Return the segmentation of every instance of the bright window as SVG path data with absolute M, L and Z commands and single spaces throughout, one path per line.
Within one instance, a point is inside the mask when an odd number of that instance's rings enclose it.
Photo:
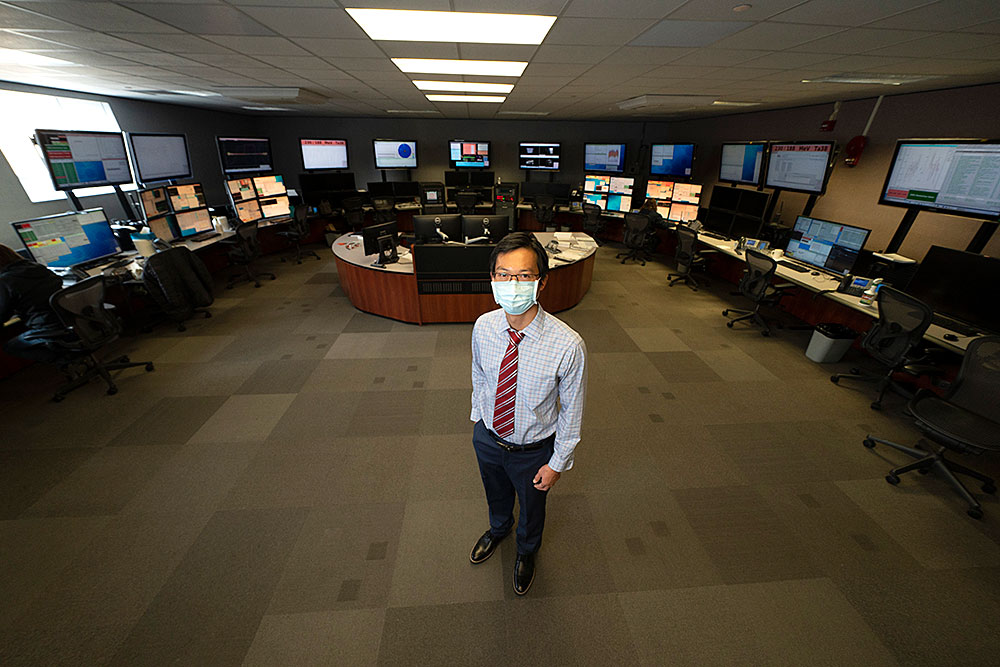
M 121 131 L 110 106 L 105 102 L 5 90 L 0 90 L 0 108 L 4 109 L 4 119 L 0 126 L 0 149 L 31 201 L 35 203 L 64 199 L 64 194 L 54 189 L 40 150 L 31 140 L 36 129 L 76 130 L 89 131 Z M 105 186 L 75 190 L 76 195 L 82 197 L 112 193 L 114 188 Z M 134 184 L 121 186 L 125 189 L 134 189 Z

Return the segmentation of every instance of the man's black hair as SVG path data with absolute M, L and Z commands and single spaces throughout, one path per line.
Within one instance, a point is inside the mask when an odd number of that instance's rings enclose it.
M 548 257 L 545 250 L 533 234 L 529 232 L 514 232 L 505 236 L 495 247 L 490 258 L 490 274 L 494 272 L 498 256 L 522 248 L 531 249 L 536 255 L 537 268 L 540 280 L 546 276 L 549 270 Z

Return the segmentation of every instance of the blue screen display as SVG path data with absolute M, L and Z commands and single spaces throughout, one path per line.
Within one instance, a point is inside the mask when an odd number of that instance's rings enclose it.
M 21 222 L 12 223 L 15 229 L 34 260 L 48 267 L 67 267 L 118 253 L 121 249 L 102 209 L 93 209 L 87 211 L 65 214 Z
M 760 143 L 758 144 L 724 144 L 722 148 L 722 155 L 720 169 L 720 181 L 755 185 L 759 183 L 766 144 Z
M 692 172 L 694 144 L 653 144 L 651 148 L 651 174 L 669 176 L 690 177 Z
M 620 173 L 624 171 L 626 144 L 589 144 L 585 145 L 585 171 L 592 171 L 611 172 Z

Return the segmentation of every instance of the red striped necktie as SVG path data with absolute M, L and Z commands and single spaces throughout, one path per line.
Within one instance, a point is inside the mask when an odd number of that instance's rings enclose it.
M 507 329 L 510 340 L 501 364 L 498 380 L 493 420 L 494 431 L 502 438 L 507 438 L 513 435 L 518 361 L 518 345 L 525 335 L 512 329 Z

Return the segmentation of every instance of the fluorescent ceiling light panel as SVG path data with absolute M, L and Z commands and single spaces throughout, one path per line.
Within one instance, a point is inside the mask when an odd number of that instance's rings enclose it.
M 408 73 L 466 75 L 501 76 L 520 77 L 528 63 L 524 61 L 459 60 L 442 59 L 392 58 L 393 63 L 402 71 Z
M 49 57 L 34 53 L 15 50 L 13 49 L 0 48 L 0 64 L 34 66 L 51 66 L 55 67 L 78 66 L 77 64 L 69 61 Z
M 272 111 L 276 112 L 283 111 L 289 111 L 290 109 L 280 107 L 266 106 L 242 106 L 242 108 L 246 110 L 263 111 Z
M 549 115 L 549 112 L 541 111 L 500 111 L 496 113 L 499 115 L 526 116 L 545 116 Z
M 760 102 L 734 101 L 716 100 L 711 103 L 716 106 L 721 106 L 744 107 L 755 106 L 761 104 Z
M 470 95 L 429 94 L 426 96 L 429 101 L 436 102 L 470 102 L 493 103 L 502 103 L 506 100 L 506 96 Z
M 540 45 L 557 17 L 552 16 L 438 11 L 356 8 L 345 9 L 372 40 L 469 43 L 520 44 Z
M 935 78 L 934 76 L 922 75 L 863 73 L 843 73 L 812 79 L 803 79 L 801 83 L 833 83 L 856 84 L 887 85 L 899 85 Z
M 400 109 L 387 109 L 385 113 L 396 114 L 436 114 L 440 112 L 436 110 L 422 110 Z
M 173 94 L 191 96 L 204 97 L 208 97 L 221 96 L 221 94 L 217 92 L 198 91 L 188 90 L 169 90 L 168 92 Z
M 511 92 L 514 86 L 513 84 L 492 83 L 484 83 L 452 81 L 414 80 L 413 83 L 419 90 L 462 92 L 491 93 L 501 93 L 505 94 Z

